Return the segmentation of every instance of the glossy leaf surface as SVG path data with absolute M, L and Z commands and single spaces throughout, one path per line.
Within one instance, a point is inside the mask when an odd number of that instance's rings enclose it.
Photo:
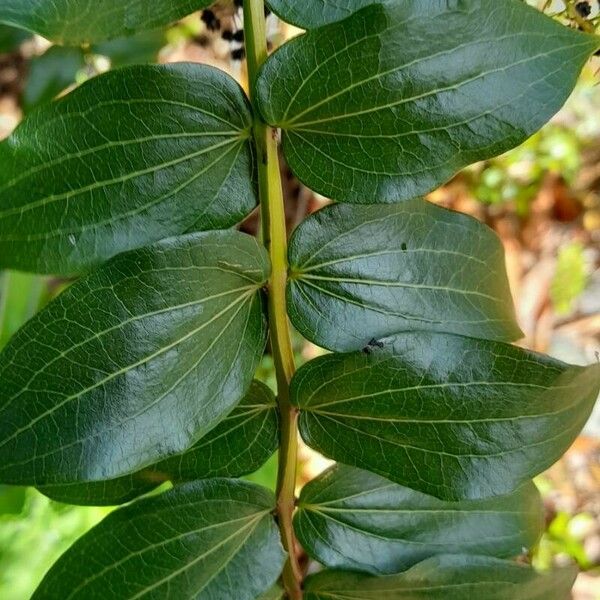
M 542 502 L 535 486 L 529 481 L 510 495 L 475 501 L 445 502 L 409 489 L 369 472 L 338 464 L 303 487 L 294 521 L 295 531 L 302 546 L 312 557 L 328 567 L 379 574 L 398 573 L 431 556 L 448 553 L 486 555 L 504 558 L 518 555 L 535 544 L 543 530 L 544 523 Z
M 600 39 L 564 27 L 518 0 L 491 3 L 483 0 L 438 1 L 426 0 L 368 6 L 341 22 L 314 29 L 282 46 L 264 65 L 257 84 L 259 109 L 268 123 L 283 128 L 283 151 L 292 170 L 307 186 L 335 200 L 359 203 L 393 202 L 412 198 L 433 190 L 467 164 L 502 153 L 522 142 L 554 115 L 567 98 L 586 59 L 600 46 Z
M 0 7 L 0 21 L 18 27 L 32 31 L 60 44 L 77 45 L 128 35 L 139 31 L 157 28 L 170 23 L 211 4 L 213 0 L 170 0 L 166 2 L 148 2 L 148 0 L 103 0 L 99 2 L 92 0 L 2 0 Z
M 270 7 L 281 19 L 303 29 L 313 29 L 346 18 L 358 10 L 372 4 L 385 3 L 393 4 L 394 0 L 383 1 L 379 0 L 303 0 L 299 2 L 291 2 L 287 0 L 267 0 Z
M 150 466 L 136 473 L 111 480 L 50 486 L 39 488 L 43 493 L 56 500 L 70 504 L 89 505 L 115 505 L 124 503 L 149 491 L 166 480 L 177 482 L 216 477 L 238 477 L 255 471 L 267 461 L 278 447 L 278 421 L 274 395 L 268 387 L 255 380 L 242 401 L 231 413 L 187 451 Z
M 480 598 L 487 600 L 568 600 L 577 572 L 575 568 L 562 568 L 548 574 L 538 574 L 530 567 L 493 558 L 456 555 L 447 555 L 428 559 L 401 574 L 381 577 L 331 571 L 325 571 L 307 579 L 305 600 L 460 600 Z
M 295 327 L 313 343 L 332 350 L 343 351 L 362 349 L 370 340 L 409 330 L 433 330 L 510 341 L 521 336 L 515 320 L 501 242 L 490 229 L 470 217 L 415 199 L 402 204 L 364 206 L 330 205 L 313 214 L 298 226 L 291 239 L 289 254 L 291 273 L 287 291 L 288 311 Z
M 573 366 L 503 343 L 444 334 L 406 333 L 381 340 L 382 348 L 372 347 L 366 352 L 326 355 L 309 362 L 298 371 L 292 382 L 292 402 L 301 408 L 300 429 L 305 442 L 326 456 L 379 474 L 405 486 L 446 500 L 477 499 L 508 493 L 554 463 L 573 442 L 589 416 L 600 389 L 600 364 L 584 367 Z
M 246 393 L 264 348 L 266 333 L 260 290 L 269 273 L 267 254 L 251 236 L 232 231 L 199 233 L 172 239 L 120 255 L 75 283 L 15 335 L 0 356 L 0 482 L 37 485 L 105 480 L 134 472 L 161 459 L 185 451 L 230 412 Z
M 74 544 L 59 560 L 45 577 L 33 598 L 37 600 L 103 600 L 107 598 L 144 598 L 160 600 L 211 600 L 230 598 L 238 600 L 253 600 L 274 583 L 282 568 L 284 555 L 275 523 L 271 515 L 275 498 L 265 489 L 246 482 L 223 479 L 212 479 L 183 485 L 163 494 L 142 500 L 114 512 Z
M 238 84 L 223 72 L 203 65 L 182 64 L 128 67 L 95 77 L 58 101 L 35 110 L 0 147 L 0 266 L 31 271 L 68 274 L 80 272 L 117 254 L 191 229 L 223 229 L 240 221 L 256 204 L 252 156 L 249 141 L 251 117 L 248 101 Z

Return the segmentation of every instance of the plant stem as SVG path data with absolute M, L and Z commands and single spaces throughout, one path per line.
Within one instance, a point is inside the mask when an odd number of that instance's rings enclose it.
M 262 121 L 255 107 L 254 136 L 257 153 L 259 194 L 260 198 L 263 242 L 269 252 L 272 269 L 268 287 L 268 307 L 271 347 L 276 372 L 278 405 L 280 416 L 280 439 L 277 490 L 277 513 L 282 542 L 288 556 L 283 573 L 283 584 L 290 600 L 300 600 L 302 596 L 302 573 L 297 560 L 292 519 L 295 503 L 295 493 L 297 454 L 297 409 L 290 404 L 289 387 L 295 368 L 286 308 L 287 258 L 287 233 L 276 137 L 275 130 Z M 251 99 L 254 103 L 253 93 L 259 67 L 267 58 L 266 30 L 263 0 L 245 0 L 244 5 L 244 19 L 249 85 Z

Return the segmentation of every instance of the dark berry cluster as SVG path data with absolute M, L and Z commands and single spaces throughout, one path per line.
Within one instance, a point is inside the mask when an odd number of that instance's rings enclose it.
M 575 4 L 575 8 L 579 15 L 583 16 L 582 17 L 586 18 L 591 15 L 592 8 L 589 1 L 580 1 Z
M 232 45 L 240 45 L 231 49 L 231 58 L 234 60 L 243 60 L 245 57 L 244 36 L 244 32 L 243 28 L 233 29 L 227 28 L 223 30 L 221 35 L 223 39 L 232 43 Z M 221 30 L 222 26 L 221 20 L 213 10 L 209 9 L 204 9 L 201 14 L 201 20 L 205 23 L 207 30 L 215 32 Z M 233 4 L 235 8 L 236 14 L 243 8 L 243 0 L 234 0 Z M 265 16 L 270 15 L 270 10 L 265 7 Z M 235 14 L 234 21 L 235 23 Z

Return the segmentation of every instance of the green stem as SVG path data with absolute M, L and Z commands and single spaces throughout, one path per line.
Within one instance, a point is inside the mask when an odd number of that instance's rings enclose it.
M 255 107 L 254 138 L 257 152 L 259 193 L 261 210 L 263 243 L 269 252 L 272 268 L 268 289 L 268 306 L 271 348 L 275 366 L 278 390 L 277 394 L 281 425 L 277 490 L 277 513 L 282 543 L 289 556 L 283 570 L 283 581 L 288 597 L 292 600 L 300 600 L 302 596 L 302 574 L 295 551 L 296 545 L 292 522 L 295 505 L 295 494 L 297 455 L 297 409 L 290 404 L 289 387 L 295 368 L 286 308 L 287 258 L 287 233 L 276 137 L 276 131 L 261 120 Z M 245 0 L 244 5 L 244 17 L 249 86 L 252 101 L 258 70 L 267 57 L 266 31 L 263 0 Z

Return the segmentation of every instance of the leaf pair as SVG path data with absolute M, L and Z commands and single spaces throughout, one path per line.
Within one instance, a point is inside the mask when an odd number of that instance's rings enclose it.
M 283 150 L 294 173 L 308 186 L 341 202 L 368 203 L 404 201 L 434 189 L 471 161 L 493 156 L 523 141 L 553 115 L 566 99 L 586 58 L 600 46 L 596 37 L 570 31 L 516 0 L 490 5 L 479 0 L 446 4 L 429 0 L 420 3 L 396 2 L 368 6 L 342 22 L 319 27 L 285 44 L 265 63 L 256 86 L 257 108 L 268 123 L 283 130 Z M 206 66 L 132 67 L 95 78 L 65 98 L 32 114 L 0 148 L 0 159 L 5 167 L 0 174 L 0 266 L 50 273 L 79 273 L 121 252 L 193 229 L 225 229 L 242 219 L 256 204 L 250 133 L 253 119 L 246 96 L 231 78 Z M 142 7 L 138 0 L 128 0 L 94 19 L 84 19 L 92 5 L 86 0 L 40 0 L 23 3 L 19 0 L 0 7 L 0 19 L 49 34 L 55 30 L 96 40 L 106 31 L 121 36 L 124 22 L 136 30 L 174 18 L 201 6 L 203 2 L 178 2 L 161 11 Z M 295 10 L 305 16 L 315 15 L 314 2 L 282 5 L 279 12 L 288 19 Z M 347 14 L 363 3 L 332 3 L 327 8 Z M 74 26 L 73 14 L 85 21 L 90 31 Z
M 288 310 L 293 323 L 311 342 L 344 353 L 319 357 L 301 368 L 292 381 L 291 397 L 300 410 L 300 430 L 306 443 L 330 458 L 364 468 L 414 489 L 447 500 L 481 498 L 508 493 L 555 462 L 574 440 L 590 413 L 600 386 L 600 366 L 574 367 L 505 343 L 518 337 L 500 243 L 490 230 L 473 219 L 417 200 L 391 206 L 378 205 L 366 207 L 329 206 L 308 218 L 296 229 L 290 244 L 291 276 L 288 289 Z

